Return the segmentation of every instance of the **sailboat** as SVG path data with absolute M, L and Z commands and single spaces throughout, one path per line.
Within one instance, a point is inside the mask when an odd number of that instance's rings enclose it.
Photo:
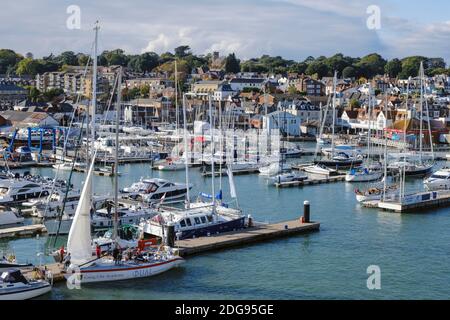
M 368 125 L 367 148 L 367 161 L 365 166 L 357 168 L 352 168 L 346 175 L 345 180 L 348 182 L 366 182 L 375 181 L 381 179 L 383 175 L 380 165 L 372 163 L 371 158 L 371 142 L 372 120 L 371 122 L 372 114 L 372 88 L 369 82 L 369 91 L 368 114 Z
M 114 281 L 140 278 L 156 275 L 169 270 L 183 263 L 184 259 L 174 254 L 172 248 L 164 248 L 165 250 L 157 251 L 138 258 L 132 258 L 128 260 L 118 259 L 114 260 L 108 257 L 104 257 L 97 259 L 92 259 L 91 217 L 90 213 L 91 209 L 91 202 L 92 182 L 96 153 L 94 150 L 90 165 L 70 231 L 67 244 L 67 250 L 70 255 L 71 264 L 65 276 L 68 281 L 83 283 Z M 114 239 L 116 238 L 118 225 L 117 220 L 118 216 L 117 212 L 118 208 L 118 178 L 117 174 L 118 166 L 118 130 L 116 130 L 115 179 L 115 214 Z M 117 85 L 118 94 L 116 113 L 116 126 L 119 125 L 121 101 L 122 70 L 120 67 L 118 76 Z M 94 49 L 94 59 L 96 59 L 97 35 L 99 28 L 97 24 L 95 28 L 96 36 L 96 43 Z M 96 77 L 96 63 L 94 63 L 94 77 Z M 118 248 L 117 242 L 115 247 Z M 97 90 L 94 86 L 93 90 Z
M 387 162 L 388 155 L 387 150 L 387 137 L 385 134 L 384 139 L 385 140 L 384 147 L 384 160 L 383 167 L 384 169 L 382 183 L 370 184 L 365 190 L 355 189 L 355 194 L 357 202 L 376 201 L 381 201 L 382 199 L 386 199 L 386 197 L 391 197 L 396 196 L 400 193 L 401 189 L 398 184 L 392 184 L 388 185 L 387 182 L 388 165 Z M 386 108 L 387 106 L 387 95 L 386 97 Z M 368 146 L 369 149 L 369 143 Z

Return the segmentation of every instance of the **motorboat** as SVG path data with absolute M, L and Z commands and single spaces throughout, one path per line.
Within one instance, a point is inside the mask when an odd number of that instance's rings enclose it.
M 376 168 L 364 167 L 360 168 L 354 168 L 349 171 L 346 175 L 345 180 L 348 182 L 369 182 L 379 180 L 383 177 L 383 173 L 380 167 Z
M 150 208 L 138 208 L 134 206 L 129 207 L 120 207 L 118 211 L 118 225 L 133 224 L 139 224 L 142 219 L 146 219 L 156 215 L 156 211 Z M 66 235 L 68 234 L 73 223 L 74 216 L 70 216 L 65 214 L 59 219 L 53 219 L 44 221 L 48 234 L 53 235 L 57 234 L 62 235 Z M 113 209 L 104 208 L 99 210 L 92 214 L 91 223 L 91 228 L 95 231 L 108 229 L 114 226 Z M 107 211 L 111 209 L 111 213 Z
M 428 178 L 424 180 L 424 184 L 426 189 L 429 191 L 442 190 L 446 190 L 450 189 L 450 169 L 446 168 L 439 170 L 434 173 Z
M 190 209 L 182 209 L 160 210 L 156 216 L 140 224 L 140 228 L 145 236 L 154 236 L 163 238 L 166 226 L 174 226 L 176 235 L 178 240 L 201 237 L 238 230 L 245 228 L 245 219 L 240 210 L 226 207 L 221 205 L 214 207 L 211 203 L 197 202 L 191 204 Z
M 267 166 L 261 167 L 259 170 L 261 176 L 268 176 L 268 177 L 276 175 L 285 171 L 291 170 L 291 165 L 287 164 L 282 165 L 279 161 L 271 163 Z
M 399 195 L 399 191 L 398 185 L 388 185 L 385 189 L 382 185 L 381 187 L 376 186 L 370 187 L 365 190 L 356 189 L 355 191 L 356 197 L 357 202 L 376 201 L 382 200 L 383 196 L 390 197 Z
M 318 160 L 314 161 L 315 164 L 319 164 L 332 168 L 344 168 L 355 167 L 359 166 L 363 163 L 363 159 L 362 155 L 354 156 L 349 156 L 347 153 L 343 152 L 338 152 L 332 157 L 328 159 Z
M 24 222 L 24 217 L 20 216 L 18 212 L 16 212 L 12 209 L 7 207 L 0 206 L 0 227 L 5 226 L 10 226 L 14 225 L 21 224 Z
M 180 171 L 185 169 L 185 165 L 184 161 L 178 160 L 174 160 L 171 158 L 167 158 L 164 162 L 159 164 L 154 167 L 156 170 L 163 171 Z
M 393 162 L 388 165 L 388 171 L 391 173 L 398 174 L 404 172 L 405 176 L 416 177 L 422 177 L 427 175 L 431 173 L 433 169 L 434 165 L 433 163 L 414 163 L 404 160 L 402 161 L 397 161 Z
M 294 171 L 290 172 L 284 173 L 271 177 L 270 180 L 272 184 L 277 184 L 285 182 L 302 181 L 307 180 L 308 176 L 304 173 L 299 171 Z
M 121 192 L 130 198 L 148 203 L 158 203 L 162 201 L 166 203 L 172 203 L 184 201 L 187 193 L 188 185 L 181 183 L 174 183 L 164 179 L 152 178 L 142 179 L 138 182 L 134 183 L 129 187 L 124 188 Z M 189 189 L 192 189 L 192 185 L 189 185 Z
M 320 164 L 316 164 L 316 165 L 307 166 L 303 168 L 303 171 L 313 174 L 331 176 L 339 174 L 337 173 L 339 172 L 335 169 L 332 169 L 324 165 Z
M 49 185 L 24 179 L 4 179 L 0 181 L 0 205 L 14 204 L 25 201 L 31 199 L 43 197 L 48 196 L 51 190 L 51 186 Z
M 3 256 L 0 260 L 0 272 L 7 271 L 12 269 L 16 269 L 27 268 L 34 266 L 32 264 L 28 263 L 22 264 L 24 263 L 18 263 L 16 260 L 15 256 L 12 255 L 8 257 Z
M 3 272 L 0 277 L 0 300 L 25 300 L 34 298 L 45 294 L 51 291 L 52 286 L 48 281 L 42 280 L 27 280 L 23 275 L 21 271 L 16 269 L 11 269 L 11 270 Z

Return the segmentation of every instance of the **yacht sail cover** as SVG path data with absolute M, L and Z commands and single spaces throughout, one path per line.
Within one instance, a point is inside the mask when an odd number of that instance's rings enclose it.
M 93 161 L 89 170 L 80 198 L 69 234 L 67 246 L 68 251 L 71 255 L 71 263 L 75 265 L 80 265 L 92 260 L 91 235 L 91 219 L 90 215 L 91 203 L 91 196 L 90 196 L 93 172 L 94 168 L 94 161 Z

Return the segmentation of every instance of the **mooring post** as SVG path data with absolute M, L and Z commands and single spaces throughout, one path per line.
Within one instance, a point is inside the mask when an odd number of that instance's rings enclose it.
M 305 219 L 303 219 L 305 223 L 310 223 L 310 202 L 308 201 L 304 201 L 304 213 L 303 218 Z

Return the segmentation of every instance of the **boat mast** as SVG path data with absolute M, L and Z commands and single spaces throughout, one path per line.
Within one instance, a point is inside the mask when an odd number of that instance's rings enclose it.
M 179 117 L 178 98 L 178 77 L 177 60 L 175 60 L 175 98 L 176 118 L 176 123 L 177 147 L 176 146 L 177 159 L 179 156 L 179 145 L 178 141 L 179 131 Z
M 335 149 L 335 136 L 334 138 L 335 133 L 336 109 L 336 97 L 337 77 L 337 71 L 335 71 L 333 81 L 333 91 L 332 108 L 333 112 L 332 131 L 332 149 L 331 156 L 334 157 Z
M 371 162 L 371 157 L 370 159 L 371 153 L 371 148 L 370 150 L 371 144 L 371 125 L 372 105 L 372 88 L 370 82 L 369 83 L 369 90 L 368 109 L 368 132 L 367 151 L 367 164 L 369 165 Z
M 420 164 L 423 165 L 423 159 L 422 155 L 423 147 L 423 141 L 422 137 L 423 131 L 423 94 L 424 96 L 423 87 L 423 62 L 421 62 L 420 65 L 419 78 L 420 76 L 420 118 L 419 145 L 419 152 Z
M 98 20 L 94 26 L 95 36 L 93 58 L 93 66 L 92 89 L 92 93 L 91 118 L 92 116 L 91 123 L 91 135 L 92 155 L 93 159 L 90 159 L 89 153 L 87 156 L 88 160 L 88 164 L 87 169 L 91 161 L 95 162 L 94 141 L 95 143 L 95 124 L 97 101 L 97 88 L 98 66 L 98 33 L 100 28 Z M 92 203 L 93 186 L 91 183 L 91 188 L 90 193 L 91 201 Z M 87 135 L 87 144 L 89 144 L 89 135 Z
M 214 157 L 214 125 L 212 107 L 212 103 L 211 94 L 208 94 L 209 114 L 210 129 L 211 147 L 211 163 L 212 183 L 212 197 L 213 213 L 215 213 L 216 202 L 215 201 L 215 178 Z
M 116 124 L 115 131 L 116 129 L 115 140 L 115 152 L 114 175 L 114 223 L 113 240 L 117 240 L 118 230 L 118 196 L 119 192 L 118 177 L 118 169 L 119 163 L 118 159 L 119 155 L 119 127 L 121 107 L 122 97 L 121 89 L 122 81 L 122 67 L 120 67 L 118 72 L 117 89 L 116 117 Z
M 190 200 L 189 179 L 189 175 L 188 154 L 188 143 L 187 126 L 186 105 L 186 94 L 183 94 L 183 112 L 184 132 L 184 145 L 185 165 L 186 186 L 187 190 L 186 197 L 186 208 L 189 209 L 190 207 Z

